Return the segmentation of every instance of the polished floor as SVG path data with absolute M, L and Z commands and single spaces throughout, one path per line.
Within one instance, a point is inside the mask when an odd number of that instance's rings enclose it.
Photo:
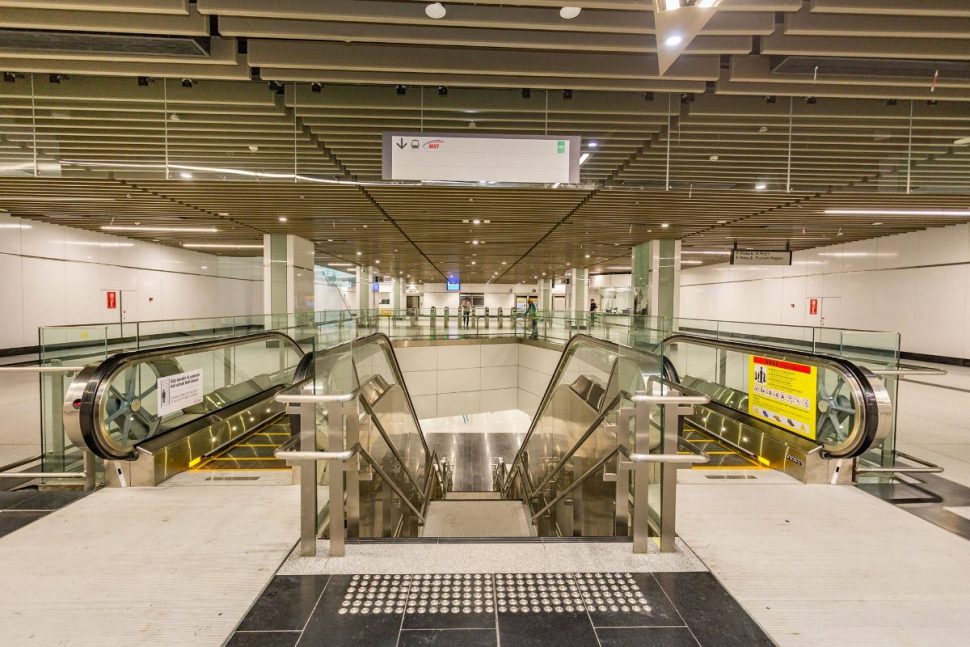
M 227 642 L 228 647 L 327 646 L 410 647 L 429 646 L 484 647 L 490 646 L 637 647 L 754 647 L 774 644 L 709 572 L 632 573 L 628 572 L 570 573 L 521 573 L 338 575 L 276 576 Z

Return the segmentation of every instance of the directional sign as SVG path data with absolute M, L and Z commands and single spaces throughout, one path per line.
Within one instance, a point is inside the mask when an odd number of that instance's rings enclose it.
M 580 137 L 570 137 L 502 135 L 480 136 L 466 134 L 395 132 L 384 132 L 383 137 L 383 180 L 465 181 L 527 183 L 579 183 Z
M 787 266 L 792 264 L 792 252 L 788 250 L 749 250 L 733 249 L 730 261 L 732 265 L 762 265 L 775 266 L 782 265 Z

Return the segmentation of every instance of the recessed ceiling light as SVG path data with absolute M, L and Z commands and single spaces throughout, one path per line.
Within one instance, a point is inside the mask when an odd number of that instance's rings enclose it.
M 183 171 L 179 173 L 179 176 L 183 179 L 192 179 L 193 175 L 189 172 Z
M 380 264 L 381 261 L 379 260 L 375 260 L 374 263 L 376 264 Z
M 478 245 L 479 243 L 479 241 L 477 240 L 472 240 L 471 243 L 473 245 Z
M 447 11 L 444 5 L 438 1 L 427 5 L 425 9 L 426 15 L 430 18 L 437 20 L 442 18 L 446 15 Z
M 661 228 L 665 228 L 663 229 L 669 228 L 669 223 L 662 223 L 661 226 Z
M 679 45 L 683 41 L 683 37 L 678 34 L 674 34 L 669 36 L 665 39 L 664 44 L 669 47 L 673 47 Z
M 823 212 L 828 215 L 847 215 L 870 216 L 921 216 L 962 217 L 970 217 L 970 210 L 927 210 L 905 209 L 830 209 Z
M 588 255 L 587 253 L 585 256 L 586 259 L 589 259 L 590 257 L 589 253 Z
M 881 222 L 872 222 L 873 226 L 880 226 L 884 224 Z
M 259 150 L 259 146 L 257 145 L 249 145 L 248 148 L 250 152 L 256 152 Z
M 501 264 L 504 265 L 508 264 L 507 263 L 503 261 Z
M 288 218 L 285 216 L 281 216 L 277 219 L 281 222 L 287 222 Z
M 357 256 L 361 256 L 362 254 L 362 252 L 361 251 L 357 251 L 356 254 Z
M 561 17 L 566 20 L 570 20 L 575 18 L 579 16 L 582 10 L 580 7 L 570 6 L 565 6 L 561 8 L 559 13 Z
M 216 215 L 223 216 L 229 216 L 229 213 L 227 212 L 218 212 L 218 214 Z
M 164 232 L 203 233 L 217 233 L 219 229 L 211 227 L 176 227 L 154 226 L 134 226 L 112 225 L 104 225 L 99 228 L 104 231 L 135 232 L 141 231 L 150 232 Z
M 768 131 L 768 127 L 766 126 L 761 126 L 759 129 L 759 133 L 764 133 Z
M 598 147 L 598 143 L 594 141 L 591 141 L 587 143 L 590 148 L 596 148 Z
M 482 222 L 478 219 L 474 219 L 473 221 L 472 219 L 472 224 L 478 225 Z
M 767 188 L 767 184 L 765 183 L 760 182 L 756 184 L 754 188 L 759 191 L 768 189 Z
M 476 261 L 472 260 L 474 261 L 471 261 L 471 265 L 476 265 Z

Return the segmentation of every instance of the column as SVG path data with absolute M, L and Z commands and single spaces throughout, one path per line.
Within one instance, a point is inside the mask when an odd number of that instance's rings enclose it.
M 537 309 L 541 312 L 551 312 L 552 308 L 552 279 L 539 279 L 537 286 L 537 293 L 538 297 L 537 302 Z
M 406 308 L 406 299 L 405 295 L 406 287 L 406 282 L 402 277 L 392 279 L 391 294 L 391 309 L 395 312 L 395 316 L 403 316 L 403 312 Z
M 376 296 L 372 288 L 375 275 L 374 268 L 365 266 L 357 266 L 357 310 L 364 311 L 372 310 L 376 308 Z
M 645 242 L 632 249 L 632 280 L 631 284 L 634 294 L 634 312 L 652 317 L 675 318 L 679 317 L 681 241 L 666 239 Z
M 576 328 L 586 328 L 588 316 L 588 286 L 589 274 L 588 269 L 571 268 L 569 272 L 569 276 L 570 282 L 568 292 L 569 309 Z
M 264 278 L 264 310 L 266 314 L 281 315 L 314 311 L 314 247 L 311 241 L 291 235 L 273 235 L 265 234 L 264 239 L 263 274 Z

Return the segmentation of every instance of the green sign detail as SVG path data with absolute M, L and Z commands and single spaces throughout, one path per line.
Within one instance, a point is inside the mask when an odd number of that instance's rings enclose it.
M 561 154 L 565 153 L 566 146 L 566 142 L 563 140 L 558 140 L 558 144 L 557 151 L 560 155 Z

